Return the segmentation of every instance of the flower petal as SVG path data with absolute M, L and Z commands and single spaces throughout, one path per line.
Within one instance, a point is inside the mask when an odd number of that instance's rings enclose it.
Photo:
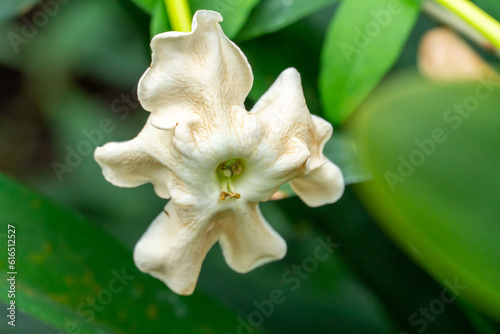
M 182 210 L 180 214 L 171 200 L 166 206 L 164 211 L 153 221 L 136 245 L 134 251 L 134 262 L 139 269 L 164 282 L 172 291 L 182 295 L 190 295 L 194 291 L 201 268 L 202 263 L 207 253 L 220 236 L 220 229 L 214 224 L 204 224 L 200 221 L 185 221 L 182 217 Z
M 226 111 L 231 105 L 243 106 L 244 101 L 250 90 L 253 82 L 253 75 L 249 64 L 246 58 L 239 48 L 225 36 L 218 22 L 222 21 L 220 14 L 212 11 L 200 10 L 194 15 L 191 33 L 167 32 L 158 35 L 153 38 L 151 45 L 153 51 L 151 67 L 147 70 L 139 82 L 138 93 L 139 99 L 143 107 L 152 113 L 152 121 L 154 125 L 163 128 L 173 128 L 179 123 L 192 119 L 192 113 L 207 114 Z
M 111 142 L 99 147 L 95 150 L 94 157 L 103 170 L 104 177 L 111 183 L 117 186 L 124 187 L 135 187 L 150 182 L 154 185 L 154 189 L 158 196 L 167 199 L 170 197 L 168 189 L 169 170 L 161 163 L 149 154 L 146 150 L 146 146 L 141 137 L 136 137 L 135 139 L 124 142 Z
M 269 124 L 276 130 L 281 130 L 283 126 L 288 127 L 296 125 L 296 121 L 305 121 L 309 123 L 310 114 L 307 108 L 305 99 L 303 94 L 300 75 L 295 68 L 288 68 L 281 73 L 270 88 L 266 92 L 256 103 L 250 112 L 266 118 Z
M 222 227 L 223 233 L 220 239 L 220 243 L 225 260 L 232 269 L 240 273 L 245 273 L 250 271 L 257 267 L 272 261 L 281 259 L 285 256 L 287 249 L 286 243 L 283 239 L 269 224 L 262 215 L 257 204 L 241 202 L 235 210 L 231 212 L 227 212 L 217 220 Z
M 289 182 L 291 186 L 304 203 L 311 207 L 315 207 L 336 202 L 342 195 L 345 187 L 343 177 L 341 171 L 335 164 L 328 160 L 322 166 L 300 177 Z
M 309 171 L 309 167 L 310 153 L 305 143 L 294 137 L 287 140 L 286 151 L 281 151 L 274 155 L 272 154 L 273 148 L 268 146 L 267 150 L 260 149 L 265 152 L 259 159 L 255 158 L 245 171 L 244 175 L 235 183 L 237 190 L 245 200 L 250 202 L 265 201 L 269 200 L 274 193 L 278 190 L 279 186 L 304 173 Z
M 309 164 L 309 168 L 313 170 L 320 167 L 326 161 L 322 153 L 324 145 L 331 136 L 333 130 L 331 124 L 317 116 L 311 115 L 307 107 L 302 87 L 300 75 L 295 68 L 289 68 L 284 70 L 269 89 L 255 105 L 251 112 L 264 119 L 271 128 L 268 132 L 271 142 L 279 143 L 284 146 L 280 149 L 285 152 L 289 149 L 284 145 L 287 145 L 290 137 L 294 137 L 306 143 L 311 155 Z

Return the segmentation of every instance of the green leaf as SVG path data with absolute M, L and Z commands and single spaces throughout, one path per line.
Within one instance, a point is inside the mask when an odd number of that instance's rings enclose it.
M 158 2 L 163 1 L 161 0 L 132 0 L 135 4 L 147 13 L 152 14 L 152 13 L 156 7 Z
M 369 100 L 352 125 L 367 164 L 374 178 L 373 182 L 366 183 L 361 188 L 361 197 L 370 210 L 401 246 L 441 283 L 459 283 L 458 293 L 474 305 L 499 320 L 500 316 L 500 233 L 498 195 L 500 189 L 498 148 L 500 144 L 500 137 L 498 133 L 500 96 L 498 79 L 488 79 L 469 84 L 441 85 L 428 83 L 415 76 L 394 79 Z
M 422 307 L 428 307 L 429 303 L 439 297 L 444 288 L 403 254 L 371 218 L 353 192 L 353 187 L 347 187 L 341 199 L 333 205 L 322 206 L 313 210 L 306 210 L 300 215 L 292 204 L 288 212 L 298 221 L 305 219 L 322 229 L 325 233 L 333 235 L 336 241 L 343 245 L 339 250 L 350 266 L 357 275 L 376 295 L 397 325 L 399 329 L 390 332 L 399 334 L 424 332 L 425 328 L 427 333 L 476 333 L 461 308 L 466 302 L 446 304 L 446 310 L 430 322 L 425 322 L 422 313 L 418 314 Z M 409 322 L 409 317 L 416 312 L 413 321 Z
M 348 136 L 335 130 L 332 137 L 325 145 L 323 153 L 326 157 L 337 165 L 341 169 L 344 179 L 345 184 L 352 184 L 370 180 L 370 175 L 363 165 L 359 158 L 359 154 L 354 141 Z
M 167 12 L 165 4 L 163 1 L 158 1 L 154 9 L 151 14 L 150 32 L 151 38 L 160 33 L 162 33 L 171 30 L 169 25 Z
M 2 5 L 0 11 L 0 21 L 6 20 L 16 16 L 21 15 L 27 12 L 35 5 L 42 0 L 3 0 Z
M 315 1 L 307 0 L 263 0 L 252 12 L 247 22 L 239 35 L 239 39 L 248 39 L 256 37 L 276 31 L 294 23 L 304 17 L 327 6 L 338 2 L 338 0 L 319 0 Z
M 231 39 L 235 37 L 247 20 L 248 17 L 253 8 L 257 5 L 260 0 L 241 0 L 237 1 L 229 0 L 190 0 L 191 8 L 193 12 L 204 9 L 207 10 L 213 10 L 218 12 L 223 16 L 223 21 L 221 24 L 225 34 Z
M 321 97 L 324 110 L 331 121 L 337 124 L 342 123 L 365 98 L 384 76 L 396 60 L 419 14 L 420 2 L 416 0 L 345 0 L 341 5 L 329 28 L 322 54 L 320 76 Z
M 238 327 L 236 316 L 213 300 L 198 292 L 189 297 L 180 297 L 170 292 L 164 284 L 137 270 L 133 264 L 131 252 L 102 230 L 80 217 L 62 208 L 5 176 L 0 175 L 0 208 L 3 234 L 8 233 L 8 225 L 15 226 L 15 269 L 7 268 L 7 261 L 0 261 L 0 270 L 4 273 L 17 270 L 15 304 L 17 308 L 62 330 L 83 333 L 129 333 L 133 332 L 150 333 L 221 333 Z M 0 284 L 2 291 L 9 291 L 8 281 L 3 279 Z M 9 303 L 8 293 L 3 293 L 0 298 L 2 302 Z M 4 235 L 1 249 L 7 249 L 7 241 Z

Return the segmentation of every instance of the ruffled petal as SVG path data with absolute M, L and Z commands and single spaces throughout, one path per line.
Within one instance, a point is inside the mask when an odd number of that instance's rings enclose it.
M 307 147 L 310 153 L 309 169 L 313 170 L 319 167 L 326 162 L 322 152 L 325 143 L 331 137 L 333 129 L 330 123 L 315 115 L 311 115 L 307 107 L 303 92 L 300 75 L 295 68 L 289 68 L 283 71 L 266 93 L 259 100 L 250 112 L 264 119 L 270 128 L 268 132 L 268 141 L 274 143 L 277 149 L 284 152 L 289 151 L 288 144 L 291 137 L 301 140 Z
M 287 249 L 286 243 L 283 239 L 269 224 L 264 218 L 256 204 L 241 202 L 233 211 L 224 213 L 219 216 L 217 220 L 222 229 L 223 233 L 220 239 L 220 243 L 225 260 L 232 269 L 240 273 L 246 273 L 260 266 L 269 262 L 281 259 L 285 256 Z
M 309 169 L 310 153 L 307 146 L 304 142 L 293 137 L 287 141 L 286 151 L 280 151 L 274 157 L 272 147 L 261 150 L 268 154 L 259 159 L 254 159 L 238 182 L 235 182 L 238 191 L 245 200 L 250 202 L 267 201 L 278 190 L 279 186 L 304 173 L 308 173 Z
M 268 124 L 277 131 L 296 126 L 296 122 L 310 122 L 310 114 L 307 108 L 305 99 L 303 94 L 300 75 L 295 68 L 288 68 L 281 73 L 270 88 L 266 92 L 256 103 L 250 112 L 265 118 Z
M 111 142 L 99 147 L 95 150 L 94 157 L 102 169 L 104 177 L 111 183 L 117 186 L 124 187 L 135 187 L 149 182 L 153 184 L 155 191 L 159 197 L 167 199 L 170 197 L 168 189 L 169 170 L 160 162 L 149 154 L 146 150 L 146 146 L 141 137 L 136 137 L 135 139 L 124 142 Z
M 225 36 L 218 22 L 222 21 L 221 14 L 212 11 L 200 10 L 194 15 L 191 33 L 167 32 L 158 35 L 153 38 L 151 45 L 153 51 L 151 67 L 147 70 L 139 82 L 138 91 L 139 100 L 144 108 L 152 113 L 152 121 L 155 126 L 163 128 L 172 128 L 179 124 L 193 119 L 193 113 L 203 117 L 209 117 L 210 113 L 225 112 L 232 105 L 244 106 L 242 105 L 252 86 L 253 76 L 250 66 L 246 58 L 239 48 Z
M 153 221 L 136 245 L 134 251 L 134 262 L 140 270 L 162 281 L 173 291 L 181 295 L 189 295 L 193 293 L 196 285 L 203 261 L 207 253 L 220 236 L 220 230 L 217 225 L 208 223 L 209 218 L 200 214 L 198 219 L 191 216 L 192 220 L 187 221 L 182 210 L 178 211 L 171 200 L 163 212 Z
M 342 173 L 336 165 L 327 159 L 326 162 L 320 167 L 312 171 L 308 174 L 305 174 L 298 178 L 294 179 L 290 182 L 291 187 L 304 203 L 311 207 L 315 207 L 336 202 L 342 195 L 345 187 Z

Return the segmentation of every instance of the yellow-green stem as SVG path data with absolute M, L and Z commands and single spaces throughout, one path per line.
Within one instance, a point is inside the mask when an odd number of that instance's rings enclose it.
M 495 47 L 500 48 L 500 23 L 475 5 L 471 1 L 465 0 L 434 0 L 456 14 L 467 22 L 488 39 Z
M 192 16 L 190 10 L 187 0 L 165 0 L 166 7 L 169 21 L 173 31 L 187 32 L 191 31 L 191 20 Z

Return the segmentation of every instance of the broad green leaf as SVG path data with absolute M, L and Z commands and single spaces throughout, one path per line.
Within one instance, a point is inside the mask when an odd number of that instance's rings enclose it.
M 326 114 L 333 123 L 338 124 L 343 122 L 379 82 L 391 67 L 397 58 L 418 17 L 420 6 L 420 0 L 344 0 L 331 23 L 327 35 L 321 58 L 320 83 L 322 104 Z
M 190 0 L 191 8 L 193 13 L 199 10 L 205 9 L 206 10 L 213 10 L 219 12 L 223 18 L 221 25 L 225 34 L 231 39 L 235 37 L 247 20 L 248 17 L 253 8 L 257 5 L 260 0 L 240 0 L 236 1 L 232 0 Z
M 132 0 L 135 4 L 147 13 L 152 14 L 152 13 L 156 6 L 159 1 L 163 2 L 163 0 Z
M 156 35 L 170 30 L 167 13 L 166 7 L 164 1 L 158 1 L 155 7 L 151 13 L 150 34 L 152 39 Z
M 0 21 L 2 21 L 16 16 L 21 15 L 27 12 L 35 5 L 42 0 L 2 0 L 2 4 L 0 8 Z
M 421 269 L 413 261 L 403 254 L 371 218 L 355 195 L 352 187 L 347 187 L 341 199 L 336 204 L 319 207 L 312 210 L 299 210 L 300 205 L 296 202 L 289 203 L 287 213 L 297 221 L 306 220 L 326 233 L 330 234 L 343 245 L 338 250 L 353 270 L 366 286 L 368 286 L 391 316 L 398 328 L 390 333 L 403 334 L 423 332 L 430 333 L 476 333 L 468 318 L 464 316 L 461 306 L 466 302 L 446 304 L 446 310 L 426 323 L 424 314 L 419 313 L 422 308 L 428 308 L 429 303 L 440 297 L 444 288 Z M 410 322 L 411 315 L 414 319 Z
M 458 285 L 456 292 L 474 305 L 495 318 L 500 319 L 500 237 L 500 208 L 498 204 L 500 185 L 498 174 L 500 166 L 498 125 L 500 121 L 498 110 L 500 103 L 500 80 L 490 78 L 469 84 L 444 85 L 427 83 L 415 76 L 393 79 L 368 101 L 352 125 L 368 168 L 375 179 L 361 186 L 361 196 L 368 208 L 401 246 L 440 282 L 446 281 L 452 285 Z
M 315 1 L 307 0 L 262 0 L 252 12 L 247 22 L 239 35 L 239 39 L 248 39 L 256 37 L 276 31 L 294 23 L 304 17 L 327 6 L 338 2 L 338 0 L 319 0 Z
M 58 328 L 68 332 L 91 333 L 219 333 L 231 331 L 238 326 L 235 315 L 198 291 L 191 297 L 180 297 L 170 292 L 164 284 L 137 270 L 133 264 L 131 252 L 106 233 L 100 228 L 4 176 L 0 176 L 0 208 L 3 234 L 7 234 L 8 225 L 15 226 L 15 268 L 7 268 L 7 261 L 0 261 L 0 269 L 3 273 L 17 271 L 15 303 L 17 308 Z M 8 281 L 3 279 L 0 284 L 1 291 L 9 291 Z M 8 293 L 3 293 L 0 298 L 2 302 L 9 303 Z M 7 249 L 7 237 L 3 235 L 2 248 Z

